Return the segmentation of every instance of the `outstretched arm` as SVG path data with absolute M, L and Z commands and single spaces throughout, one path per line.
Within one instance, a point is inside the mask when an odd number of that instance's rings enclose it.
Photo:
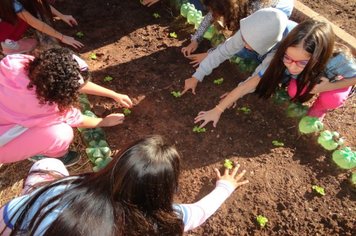
M 67 36 L 60 33 L 45 23 L 41 21 L 35 17 L 31 15 L 28 11 L 24 10 L 18 13 L 17 12 L 17 16 L 23 20 L 31 26 L 37 30 L 50 36 L 56 38 L 62 42 L 71 46 L 75 48 L 79 48 L 83 46 L 83 44 L 76 40 L 72 37 Z
M 314 87 L 311 91 L 312 94 L 317 94 L 323 92 L 330 91 L 338 89 L 346 88 L 352 86 L 356 84 L 356 77 L 339 80 L 334 82 L 330 82 L 328 78 L 322 77 L 320 83 L 314 86 Z
M 224 202 L 233 192 L 237 187 L 248 183 L 248 179 L 240 182 L 246 171 L 244 170 L 239 174 L 237 174 L 238 169 L 239 165 L 233 169 L 231 175 L 226 168 L 223 176 L 221 176 L 219 171 L 216 168 L 215 170 L 218 180 L 215 189 L 210 193 L 199 201 L 195 203 L 191 204 L 178 204 L 173 207 L 181 213 L 181 215 L 185 226 L 184 231 L 192 230 L 205 222 Z
M 120 106 L 127 107 L 131 107 L 133 104 L 131 100 L 127 95 L 121 94 L 118 93 L 114 91 L 103 87 L 92 82 L 89 81 L 83 85 L 79 91 L 79 92 L 88 94 L 106 97 L 114 99 L 115 101 L 119 103 Z
M 78 25 L 77 21 L 75 19 L 72 15 L 65 15 L 60 12 L 52 6 L 50 6 L 52 14 L 55 16 L 56 16 L 66 23 L 70 26 Z
M 221 115 L 224 111 L 225 109 L 230 107 L 232 104 L 245 95 L 249 93 L 254 90 L 257 86 L 261 78 L 257 75 L 255 75 L 237 86 L 237 87 L 225 96 L 224 97 L 216 107 L 208 111 L 202 111 L 198 113 L 197 117 L 195 117 L 195 123 L 197 123 L 201 121 L 203 121 L 203 123 L 199 127 L 203 127 L 208 123 L 212 121 L 213 122 L 213 126 L 216 127 L 217 123 L 219 120 Z

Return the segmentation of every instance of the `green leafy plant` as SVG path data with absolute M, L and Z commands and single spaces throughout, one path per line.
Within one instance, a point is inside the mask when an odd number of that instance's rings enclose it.
M 109 82 L 113 80 L 114 78 L 110 76 L 106 76 L 103 80 L 105 82 Z
M 284 145 L 284 143 L 282 142 L 277 141 L 279 140 L 273 140 L 272 143 L 273 145 L 279 147 L 283 147 Z
M 193 132 L 198 133 L 202 133 L 206 132 L 206 128 L 201 128 L 198 126 L 194 126 L 193 128 Z
M 90 53 L 89 58 L 89 59 L 96 60 L 97 58 L 97 57 L 96 53 L 92 52 L 94 53 Z
M 224 163 L 224 167 L 228 169 L 232 169 L 234 166 L 234 165 L 233 161 L 229 160 L 230 159 L 225 159 Z
M 123 114 L 126 116 L 130 115 L 132 112 L 131 110 L 127 108 L 123 108 Z
M 242 107 L 237 109 L 239 110 L 237 111 L 240 111 L 245 114 L 247 114 L 251 113 L 251 109 L 247 107 Z
M 84 37 L 84 33 L 80 31 L 75 34 L 78 38 L 83 38 Z
M 313 185 L 312 188 L 315 192 L 323 196 L 325 195 L 325 191 L 323 187 L 317 185 Z
M 177 38 L 178 37 L 176 33 L 175 32 L 171 32 L 170 34 L 169 32 L 169 36 L 172 38 Z
M 222 78 L 218 78 L 220 79 L 216 79 L 212 82 L 217 85 L 221 85 L 223 83 L 224 79 Z
M 153 17 L 157 19 L 161 17 L 158 13 L 153 13 Z
M 256 220 L 260 227 L 265 227 L 266 223 L 267 225 L 268 219 L 268 218 L 262 215 L 258 215 L 256 218 Z
M 181 93 L 178 91 L 172 91 L 171 94 L 176 98 L 177 98 L 181 97 Z

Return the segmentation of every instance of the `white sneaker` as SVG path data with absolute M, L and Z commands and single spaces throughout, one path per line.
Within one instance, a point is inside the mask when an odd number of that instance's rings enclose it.
M 1 46 L 4 54 L 7 55 L 13 54 L 26 53 L 31 51 L 36 47 L 37 43 L 38 42 L 34 39 L 29 38 L 25 38 L 17 41 L 7 39 L 3 42 L 1 42 Z

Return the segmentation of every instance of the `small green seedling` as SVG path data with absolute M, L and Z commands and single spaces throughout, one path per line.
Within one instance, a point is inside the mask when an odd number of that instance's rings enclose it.
M 178 91 L 172 91 L 171 94 L 176 98 L 177 98 L 181 97 L 181 93 Z
M 106 76 L 103 80 L 105 82 L 109 82 L 113 80 L 114 78 L 110 76 Z
M 223 83 L 224 79 L 222 78 L 218 78 L 220 79 L 216 79 L 212 82 L 217 85 L 221 85 Z
M 202 133 L 206 132 L 206 128 L 201 128 L 198 126 L 194 126 L 193 128 L 193 132 L 198 133 Z
M 169 36 L 172 38 L 177 38 L 178 37 L 176 33 L 175 32 L 171 32 L 170 34 L 169 32 Z
M 130 115 L 132 112 L 131 110 L 127 108 L 123 108 L 123 114 L 126 116 Z
M 83 38 L 84 37 L 84 33 L 80 31 L 76 33 L 76 36 L 79 38 Z
M 224 163 L 224 167 L 228 169 L 232 169 L 234 166 L 234 165 L 233 161 L 229 160 L 230 159 L 225 159 Z
M 315 192 L 323 196 L 325 195 L 325 191 L 324 188 L 316 185 L 313 185 L 312 188 Z
M 97 58 L 97 57 L 96 53 L 92 52 L 94 53 L 90 53 L 89 58 L 89 59 L 96 60 Z
M 282 142 L 277 141 L 279 140 L 273 140 L 272 143 L 273 145 L 279 147 L 283 147 L 284 145 L 284 143 Z
M 237 109 L 239 110 L 237 111 L 240 111 L 245 114 L 249 114 L 251 111 L 251 109 L 247 107 L 242 107 Z
M 161 16 L 157 13 L 153 13 L 153 17 L 156 19 L 160 18 Z
M 259 226 L 263 228 L 267 224 L 268 220 L 268 218 L 262 215 L 258 215 L 256 218 L 257 222 L 258 222 Z

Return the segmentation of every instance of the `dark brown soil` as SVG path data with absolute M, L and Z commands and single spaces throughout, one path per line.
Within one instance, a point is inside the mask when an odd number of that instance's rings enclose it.
M 215 214 L 203 225 L 187 235 L 355 235 L 356 205 L 356 197 L 347 182 L 350 173 L 338 170 L 331 161 L 331 154 L 317 145 L 315 136 L 301 136 L 297 130 L 297 121 L 285 116 L 283 107 L 276 105 L 270 100 L 260 100 L 254 95 L 249 95 L 239 101 L 237 107 L 250 107 L 251 114 L 243 114 L 236 109 L 232 109 L 224 113 L 216 129 L 208 125 L 208 132 L 197 134 L 192 132 L 194 118 L 199 111 L 212 108 L 218 101 L 220 95 L 230 90 L 246 77 L 238 71 L 234 65 L 226 62 L 205 79 L 204 83 L 198 85 L 197 95 L 188 94 L 180 98 L 175 98 L 169 93 L 181 90 L 185 80 L 191 76 L 194 70 L 180 52 L 181 46 L 186 44 L 191 28 L 184 24 L 184 20 L 175 16 L 163 3 L 150 8 L 142 7 L 138 1 L 123 0 L 119 1 L 106 0 L 99 3 L 95 0 L 79 1 L 58 1 L 58 8 L 75 16 L 80 24 L 77 29 L 70 29 L 62 25 L 58 25 L 63 32 L 74 35 L 76 31 L 82 31 L 86 36 L 81 40 L 86 46 L 79 52 L 87 61 L 93 73 L 93 81 L 104 86 L 129 95 L 136 102 L 131 115 L 127 117 L 123 125 L 105 130 L 111 147 L 115 152 L 127 143 L 151 134 L 161 134 L 174 143 L 182 155 L 183 162 L 179 193 L 176 202 L 195 202 L 213 189 L 215 182 L 213 167 L 221 168 L 224 160 L 228 158 L 237 162 L 247 171 L 246 177 L 251 183 L 238 189 Z M 355 97 L 349 99 L 344 107 L 330 113 L 325 119 L 326 126 L 333 131 L 339 131 L 346 139 L 347 145 L 355 147 Z M 0 166 L 0 194 L 2 203 L 19 193 L 22 179 L 31 165 L 25 161 L 17 164 Z M 114 112 L 122 111 L 110 100 L 90 97 L 95 112 L 101 116 Z M 267 226 L 262 229 L 256 224 L 256 215 L 265 215 L 269 220 Z M 312 184 L 325 187 L 326 195 L 319 198 L 312 190 Z M 223 84 L 219 86 L 213 84 L 213 80 L 221 77 L 225 79 Z M 285 147 L 275 147 L 271 144 L 274 139 L 284 143 Z M 87 59 L 93 51 L 99 56 L 97 60 Z M 115 79 L 110 82 L 102 81 L 108 74 Z M 178 39 L 168 37 L 170 32 L 177 32 Z M 88 170 L 88 164 L 81 169 L 72 169 L 73 172 Z M 162 17 L 157 19 L 152 16 L 155 11 Z

